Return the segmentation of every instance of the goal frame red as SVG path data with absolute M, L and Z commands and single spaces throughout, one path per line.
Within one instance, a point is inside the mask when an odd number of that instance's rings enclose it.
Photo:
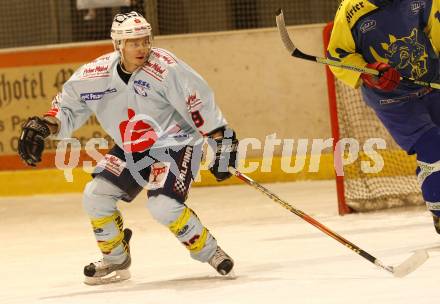
M 346 203 L 345 197 L 344 176 L 342 175 L 338 175 L 337 172 L 343 172 L 342 156 L 341 151 L 338 151 L 337 143 L 340 139 L 340 132 L 338 122 L 337 106 L 335 82 L 335 78 L 328 66 L 325 66 L 328 94 L 328 99 L 330 116 L 330 120 L 333 139 L 333 151 L 335 171 L 335 177 L 337 193 L 338 207 L 338 211 L 340 215 L 343 215 L 354 212 Z M 323 31 L 324 53 L 326 57 L 327 46 L 328 46 L 333 26 L 333 22 L 330 22 L 325 26 Z

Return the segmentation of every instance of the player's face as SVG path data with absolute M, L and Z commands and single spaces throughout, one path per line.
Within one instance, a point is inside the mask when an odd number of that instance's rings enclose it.
M 124 67 L 128 72 L 132 72 L 138 68 L 138 67 L 143 66 L 148 57 L 151 47 L 151 41 L 149 36 L 141 38 L 133 39 L 128 39 L 125 41 L 125 45 L 122 50 L 123 54 L 123 59 L 122 59 Z

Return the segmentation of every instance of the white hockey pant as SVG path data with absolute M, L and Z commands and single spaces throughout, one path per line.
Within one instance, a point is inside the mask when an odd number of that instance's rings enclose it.
M 115 186 L 111 183 L 102 178 L 96 177 L 86 185 L 83 195 L 83 205 L 91 221 L 96 240 L 106 262 L 118 264 L 122 263 L 125 259 L 128 253 L 128 247 L 122 242 L 123 238 L 123 218 L 117 207 L 116 203 L 123 194 L 122 190 Z
M 210 233 L 202 224 L 196 214 L 184 204 L 180 203 L 176 200 L 162 194 L 157 196 L 149 197 L 147 204 L 147 207 L 154 218 L 163 225 L 167 226 L 170 230 L 185 247 L 189 250 L 191 257 L 202 262 L 207 262 L 214 253 L 217 247 L 217 243 L 215 239 Z

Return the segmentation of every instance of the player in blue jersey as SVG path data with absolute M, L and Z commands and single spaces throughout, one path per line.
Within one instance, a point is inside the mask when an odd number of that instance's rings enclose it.
M 440 95 L 440 91 L 399 80 L 401 76 L 428 82 L 439 82 L 440 18 L 440 0 L 343 0 L 337 12 L 328 49 L 328 57 L 349 64 L 376 69 L 382 73 L 377 77 L 332 67 L 331 69 L 337 78 L 355 88 L 360 87 L 365 101 L 373 110 L 395 140 L 409 154 L 416 154 L 418 163 L 417 175 L 428 208 L 433 214 L 435 230 L 440 233 Z
M 102 127 L 113 139 L 116 144 L 98 164 L 92 181 L 85 186 L 83 202 L 85 209 L 91 220 L 94 233 L 103 257 L 100 261 L 87 265 L 84 270 L 86 284 L 101 284 L 129 279 L 131 259 L 128 245 L 132 230 L 124 229 L 123 218 L 117 207 L 117 200 L 132 201 L 144 187 L 148 189 L 148 208 L 154 218 L 167 227 L 188 250 L 192 258 L 211 264 L 222 276 L 227 274 L 233 269 L 233 260 L 217 245 L 217 241 L 202 224 L 197 216 L 185 203 L 191 183 L 196 176 L 201 159 L 201 139 L 208 137 L 216 152 L 216 158 L 210 170 L 219 182 L 230 177 L 227 167 L 235 165 L 238 142 L 234 131 L 230 128 L 214 100 L 214 95 L 202 77 L 184 62 L 166 50 L 152 47 L 152 30 L 150 24 L 137 12 L 116 15 L 112 24 L 111 33 L 115 51 L 104 55 L 78 69 L 64 85 L 62 90 L 53 101 L 51 110 L 42 117 L 32 117 L 24 125 L 19 142 L 19 154 L 27 164 L 35 166 L 41 159 L 45 138 L 63 139 L 70 136 L 72 132 L 81 127 L 93 113 Z

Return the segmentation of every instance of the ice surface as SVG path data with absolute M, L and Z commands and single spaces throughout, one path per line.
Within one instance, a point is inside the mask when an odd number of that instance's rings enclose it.
M 433 303 L 438 302 L 440 236 L 435 233 L 429 213 L 423 208 L 417 208 L 342 216 L 337 216 L 335 187 L 333 181 L 270 184 L 265 186 L 296 207 L 304 211 L 388 265 L 398 265 L 416 249 L 428 248 L 430 256 L 428 261 L 412 274 L 400 279 L 375 266 L 247 185 L 192 189 L 188 202 L 221 245 L 236 260 L 235 279 L 222 278 L 208 265 L 192 260 L 184 247 L 177 242 L 168 230 L 154 221 L 145 207 L 146 196 L 143 192 L 132 204 L 120 203 L 126 226 L 135 231 L 131 242 L 132 256 L 132 279 L 126 282 L 104 286 L 91 287 L 83 284 L 82 267 L 99 257 L 89 221 L 82 209 L 81 194 L 25 197 L 0 198 L 0 233 L 1 239 L 0 258 L 1 264 L 0 303 L 73 303 L 77 304 L 122 303 L 192 303 L 265 303 L 366 303 L 370 304 Z

